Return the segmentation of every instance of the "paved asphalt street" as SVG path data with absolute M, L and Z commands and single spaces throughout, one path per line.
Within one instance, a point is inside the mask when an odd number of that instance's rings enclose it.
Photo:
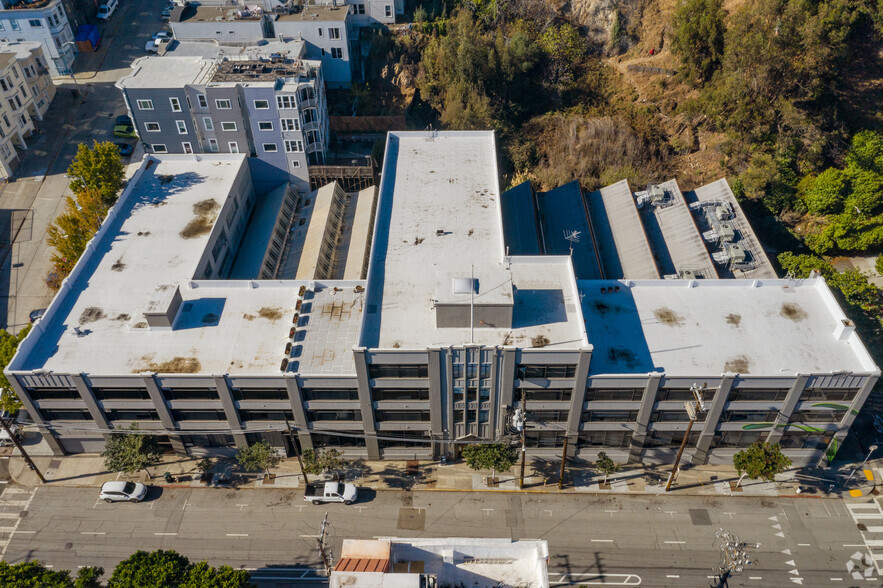
M 299 586 L 315 585 L 303 579 L 316 576 L 304 569 L 318 566 L 315 536 L 327 511 L 334 554 L 338 556 L 343 538 L 445 536 L 530 538 L 548 540 L 551 551 L 550 576 L 553 585 L 708 586 L 721 557 L 714 534 L 720 527 L 737 534 L 744 541 L 762 544 L 751 552 L 756 562 L 728 586 L 856 586 L 846 567 L 853 554 L 864 551 L 863 541 L 843 501 L 816 499 L 633 497 L 504 493 L 369 491 L 352 507 L 335 504 L 316 506 L 304 502 L 297 491 L 167 488 L 152 488 L 148 501 L 138 504 L 107 504 L 97 500 L 97 489 L 39 487 L 35 490 L 7 484 L 0 498 L 0 522 L 5 562 L 14 563 L 35 559 L 60 568 L 102 564 L 107 570 L 136 550 L 175 549 L 191 558 L 252 569 L 256 581 Z M 858 585 L 879 587 L 880 581 L 875 573 Z

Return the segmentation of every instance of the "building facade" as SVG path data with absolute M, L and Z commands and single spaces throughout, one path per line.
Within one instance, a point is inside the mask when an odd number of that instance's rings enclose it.
M 309 166 L 323 163 L 328 146 L 329 124 L 321 63 L 301 58 L 304 43 L 287 43 L 286 47 L 294 51 L 284 58 L 280 52 L 271 59 L 256 56 L 231 57 L 221 60 L 167 56 L 142 58 L 133 63 L 133 73 L 117 82 L 147 153 L 245 153 L 254 158 L 261 177 L 269 183 L 292 182 L 298 190 L 309 191 Z
M 61 0 L 40 0 L 29 3 L 14 3 L 10 0 L 0 0 L 0 42 L 21 42 L 34 41 L 42 44 L 48 69 L 52 77 L 71 74 L 73 62 L 78 53 L 72 28 Z
M 458 454 L 463 445 L 480 441 L 520 442 L 513 419 L 518 409 L 526 410 L 526 435 L 532 456 L 556 456 L 567 438 L 569 452 L 593 460 L 601 450 L 620 462 L 671 463 L 690 422 L 685 405 L 699 388 L 703 401 L 683 458 L 694 463 L 729 463 L 735 452 L 759 439 L 779 442 L 796 466 L 832 459 L 880 373 L 822 278 L 743 280 L 730 279 L 577 280 L 569 255 L 506 255 L 493 132 L 402 132 L 388 136 L 366 280 L 232 280 L 225 274 L 249 200 L 240 155 L 149 156 L 53 303 L 22 344 L 5 372 L 37 427 L 57 453 L 102 450 L 104 433 L 132 422 L 158 433 L 167 447 L 183 454 L 227 453 L 262 439 L 284 451 L 292 451 L 289 424 L 301 448 L 336 447 L 355 459 L 422 459 Z M 296 211 L 312 204 L 301 199 L 293 207 Z M 301 226 L 295 211 L 291 229 Z
M 35 131 L 55 96 L 56 90 L 46 67 L 46 59 L 41 44 L 36 42 L 24 42 L 20 43 L 0 43 L 0 178 L 11 178 L 20 160 L 20 153 L 27 149 L 27 138 Z

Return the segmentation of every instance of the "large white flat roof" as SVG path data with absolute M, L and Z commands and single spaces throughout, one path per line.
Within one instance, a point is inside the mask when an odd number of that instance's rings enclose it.
M 389 133 L 377 213 L 362 346 L 384 348 L 412 348 L 469 343 L 491 345 L 522 344 L 542 335 L 554 346 L 578 348 L 584 343 L 573 276 L 567 257 L 523 258 L 510 264 L 505 261 L 494 133 L 490 131 L 448 132 L 401 132 Z M 475 267 L 474 278 L 487 285 L 504 273 L 516 289 L 513 328 L 476 327 L 471 337 L 469 328 L 437 328 L 435 307 L 440 277 L 455 273 L 469 279 Z M 548 314 L 552 320 L 546 324 L 541 317 Z M 561 306 L 544 308 L 549 303 Z M 480 293 L 475 302 L 482 304 Z
M 841 340 L 834 336 L 839 323 L 846 319 L 824 281 L 818 278 L 799 281 L 771 280 L 734 280 L 580 281 L 579 286 L 583 299 L 583 309 L 589 341 L 594 347 L 590 368 L 592 374 L 664 372 L 671 376 L 713 376 L 728 372 L 746 375 L 789 376 L 799 373 L 822 373 L 848 371 L 859 373 L 879 373 L 878 369 L 855 333 Z

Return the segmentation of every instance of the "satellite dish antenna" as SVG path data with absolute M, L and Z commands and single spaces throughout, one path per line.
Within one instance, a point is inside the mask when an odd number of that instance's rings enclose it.
M 573 248 L 573 244 L 579 242 L 580 240 L 581 231 L 573 230 L 564 230 L 564 238 L 570 242 L 570 254 L 572 257 Z

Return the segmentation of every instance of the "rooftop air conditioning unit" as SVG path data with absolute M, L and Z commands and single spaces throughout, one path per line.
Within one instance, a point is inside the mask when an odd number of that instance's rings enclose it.
M 682 270 L 680 273 L 680 278 L 686 280 L 695 280 L 696 278 L 696 274 L 694 271 L 690 270 Z
M 744 249 L 740 245 L 734 244 L 729 244 L 727 248 L 727 253 L 733 264 L 744 263 L 747 257 Z
M 730 242 L 734 240 L 735 236 L 735 231 L 731 224 L 726 222 L 722 222 L 720 226 L 719 231 L 720 237 L 722 241 L 726 242 Z
M 650 186 L 648 190 L 651 203 L 655 205 L 662 204 L 666 199 L 666 195 L 665 191 L 660 185 L 654 185 Z

